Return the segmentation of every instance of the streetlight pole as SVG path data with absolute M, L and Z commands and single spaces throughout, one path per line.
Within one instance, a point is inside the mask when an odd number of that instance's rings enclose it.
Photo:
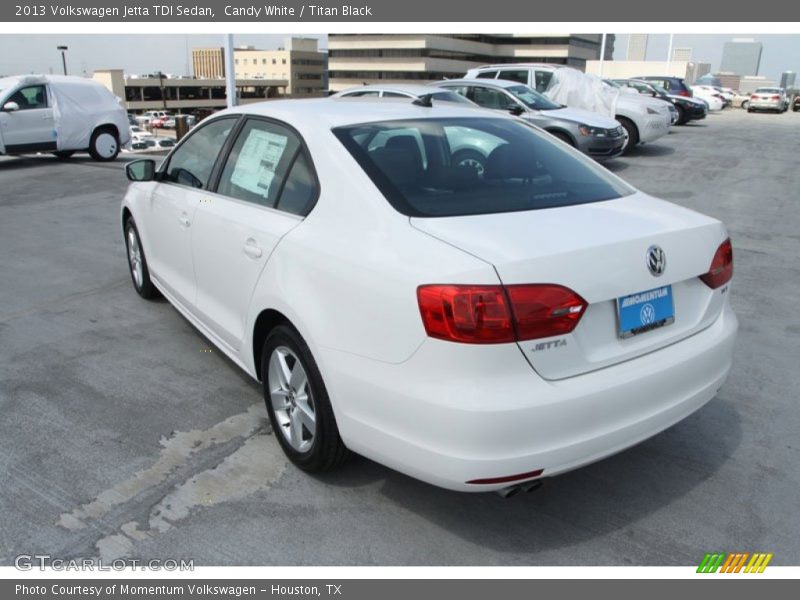
M 63 69 L 63 73 L 66 77 L 67 73 L 67 69 L 66 62 L 65 53 L 68 49 L 68 46 L 64 45 L 59 45 L 58 47 L 57 45 L 57 50 L 61 52 Z

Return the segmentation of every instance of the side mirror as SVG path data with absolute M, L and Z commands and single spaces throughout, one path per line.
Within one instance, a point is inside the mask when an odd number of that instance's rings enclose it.
M 4 104 L 2 110 L 5 112 L 15 112 L 19 110 L 20 109 L 19 104 L 13 101 L 9 101 Z
M 509 113 L 515 116 L 519 116 L 523 114 L 526 110 L 521 106 L 522 105 L 516 104 L 509 109 Z
M 127 178 L 131 181 L 136 182 L 154 181 L 156 167 L 154 159 L 140 159 L 127 164 L 125 168 Z

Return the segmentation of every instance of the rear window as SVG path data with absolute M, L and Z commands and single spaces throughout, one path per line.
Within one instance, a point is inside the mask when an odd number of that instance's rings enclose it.
M 608 200 L 631 194 L 634 190 L 576 151 L 561 147 L 547 134 L 520 121 L 479 117 L 467 118 L 437 118 L 369 123 L 337 128 L 332 130 L 395 209 L 410 217 L 439 217 L 535 210 Z

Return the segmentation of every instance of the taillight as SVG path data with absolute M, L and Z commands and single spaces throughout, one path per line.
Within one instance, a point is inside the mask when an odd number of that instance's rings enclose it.
M 574 292 L 562 286 L 549 284 L 507 285 L 425 285 L 419 287 L 417 293 L 419 306 L 424 326 L 429 336 L 450 341 L 465 343 L 505 343 L 561 335 L 571 332 L 579 321 L 587 305 L 586 301 Z
M 753 100 L 757 100 L 759 97 L 756 95 L 751 95 L 750 99 Z
M 731 280 L 733 273 L 733 254 L 731 240 L 728 237 L 718 248 L 712 260 L 710 268 L 708 272 L 700 276 L 701 280 L 712 289 L 716 289 L 727 283 Z
M 775 100 L 780 100 L 780 96 L 779 95 L 775 95 L 770 97 L 772 98 L 770 99 Z
M 680 96 L 690 97 L 691 95 L 689 92 L 689 91 L 681 89 L 681 90 L 677 91 Z

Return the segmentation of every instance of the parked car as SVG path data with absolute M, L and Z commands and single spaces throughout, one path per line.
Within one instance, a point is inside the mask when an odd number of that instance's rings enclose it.
M 724 100 L 716 90 L 710 90 L 702 86 L 693 86 L 692 90 L 695 98 L 703 100 L 708 106 L 708 111 L 713 112 L 719 111 L 724 108 L 725 104 Z
M 153 122 L 163 119 L 168 118 L 173 115 L 169 112 L 162 110 L 150 110 L 136 117 L 137 123 L 144 126 L 153 126 Z
M 636 79 L 655 82 L 671 94 L 686 97 L 693 97 L 692 89 L 686 84 L 684 79 L 679 77 L 665 76 L 637 76 Z
M 746 109 L 749 103 L 750 94 L 743 94 L 737 91 L 734 94 L 731 104 L 734 108 L 735 107 Z
M 771 87 L 762 87 L 756 89 L 750 97 L 747 109 L 748 112 L 753 112 L 759 110 L 769 110 L 780 113 L 787 111 L 787 102 L 785 90 L 783 88 Z
M 47 75 L 24 76 L 0 78 L 0 154 L 18 154 L 34 152 L 50 152 L 60 158 L 66 159 L 78 151 L 87 151 L 96 161 L 109 161 L 116 158 L 121 147 L 129 142 L 128 121 L 126 113 L 115 96 L 101 84 L 84 78 Z
M 731 105 L 732 96 L 728 97 L 724 94 L 715 86 L 701 85 L 693 85 L 692 89 L 694 96 L 702 98 L 711 103 L 712 98 L 718 100 L 720 104 L 720 111 Z
M 133 287 L 144 299 L 161 293 L 225 355 L 263 386 L 266 409 L 278 442 L 293 464 L 311 473 L 340 466 L 351 450 L 418 479 L 455 490 L 508 492 L 619 452 L 686 418 L 716 395 L 730 370 L 737 322 L 731 307 L 732 249 L 721 222 L 640 192 L 581 153 L 513 116 L 446 103 L 423 106 L 410 102 L 358 101 L 325 98 L 247 104 L 211 116 L 184 138 L 163 161 L 139 160 L 126 165 L 130 186 L 122 201 L 121 221 Z M 461 140 L 499 139 L 482 175 L 454 164 L 449 141 L 455 127 Z
M 603 79 L 604 83 L 609 86 L 622 90 L 626 93 L 632 93 L 639 94 L 643 96 L 660 100 L 664 102 L 670 111 L 671 125 L 677 124 L 680 116 L 675 106 L 669 98 L 666 92 L 660 93 L 656 92 L 653 85 L 643 81 L 636 85 L 624 85 L 618 82 L 627 80 L 615 80 Z
M 616 79 L 612 81 L 621 86 L 630 87 L 637 90 L 640 93 L 657 97 L 672 103 L 676 110 L 677 114 L 676 125 L 683 125 L 693 120 L 701 120 L 706 118 L 707 114 L 707 104 L 700 100 L 690 97 L 675 95 L 670 94 L 655 81 L 649 81 L 633 79 Z
M 793 102 L 792 107 L 793 112 L 796 112 L 800 111 L 800 95 L 796 95 Z
M 633 97 L 621 93 L 615 105 L 614 118 L 626 129 L 627 137 L 623 153 L 640 143 L 652 142 L 667 134 L 671 123 L 670 112 L 663 102 L 650 99 Z M 557 80 L 556 73 L 560 71 L 575 75 L 581 72 L 558 65 L 538 63 L 507 64 L 487 65 L 470 69 L 464 77 L 470 79 L 497 79 L 513 81 L 524 84 L 553 99 L 552 91 Z M 569 107 L 586 108 L 569 102 Z
M 440 89 L 418 84 L 376 84 L 355 87 L 340 91 L 329 97 L 334 98 L 340 97 L 351 98 L 405 98 L 418 99 L 424 96 L 429 96 L 432 101 L 441 102 L 449 102 L 477 106 L 462 96 L 450 90 Z
M 554 102 L 526 85 L 512 81 L 479 79 L 455 79 L 430 84 L 435 86 L 456 92 L 483 108 L 513 114 L 550 133 L 561 140 L 593 158 L 600 160 L 616 157 L 622 153 L 625 143 L 626 134 L 620 123 L 609 117 L 585 110 L 567 107 Z M 488 158 L 488 154 L 482 158 L 483 162 Z

